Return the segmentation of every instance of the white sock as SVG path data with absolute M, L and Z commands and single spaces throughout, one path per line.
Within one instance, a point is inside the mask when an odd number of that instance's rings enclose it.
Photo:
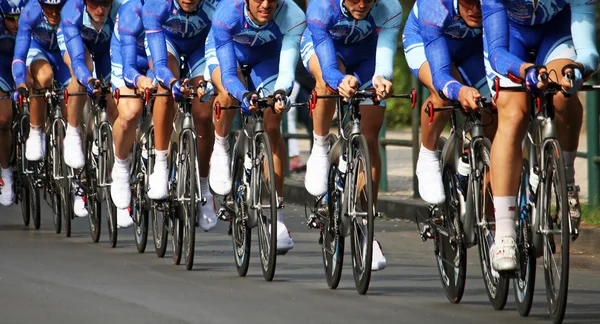
M 567 185 L 573 185 L 575 182 L 575 173 L 574 164 L 576 157 L 576 152 L 571 152 L 563 151 L 563 155 L 565 160 L 566 173 L 566 177 Z
M 215 132 L 214 150 L 220 152 L 228 152 L 229 150 L 229 137 L 228 135 L 224 137 L 220 136 Z
M 127 158 L 123 159 L 119 159 L 119 158 L 115 156 L 115 161 L 114 168 L 116 168 L 120 170 L 127 171 L 128 173 L 130 165 L 129 164 L 129 159 Z
M 495 212 L 496 228 L 495 239 L 498 240 L 501 238 L 509 236 L 516 240 L 515 218 L 516 208 L 516 196 L 506 196 L 502 197 L 493 197 Z
M 432 151 L 421 145 L 418 159 L 420 162 L 428 164 L 429 163 L 439 163 L 439 154 L 438 150 Z
M 156 161 L 155 165 L 155 169 L 161 168 L 163 169 L 167 169 L 167 150 L 159 151 L 161 150 L 155 150 L 156 159 L 154 160 Z
M 78 127 L 74 127 L 69 124 L 67 125 L 66 136 L 72 135 L 70 136 L 79 136 L 80 130 L 79 125 Z
M 328 134 L 324 135 L 325 136 L 320 136 L 313 132 L 314 144 L 312 148 L 311 154 L 321 155 L 327 155 L 329 150 L 329 147 Z
M 210 191 L 209 186 L 208 177 L 200 177 L 200 179 L 201 193 L 202 197 L 206 197 L 210 195 Z
M 40 136 L 41 138 L 42 133 L 41 126 L 31 125 L 30 123 L 30 131 L 29 136 Z
M 3 168 L 2 167 L 1 174 L 1 178 L 4 179 L 11 179 L 12 181 L 13 175 L 13 171 L 12 167 L 10 167 L 5 169 Z

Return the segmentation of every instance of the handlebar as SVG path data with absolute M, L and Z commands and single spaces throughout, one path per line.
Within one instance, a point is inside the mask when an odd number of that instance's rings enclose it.
M 426 107 L 424 111 L 429 117 L 429 122 L 432 123 L 434 119 L 435 112 L 438 112 L 452 110 L 458 110 L 462 112 L 467 114 L 472 112 L 462 106 L 460 102 L 453 100 L 449 106 L 441 107 L 434 107 L 431 101 L 428 102 Z M 479 109 L 490 109 L 495 110 L 493 105 L 487 102 L 487 98 L 482 97 L 476 99 L 477 104 L 479 107 Z

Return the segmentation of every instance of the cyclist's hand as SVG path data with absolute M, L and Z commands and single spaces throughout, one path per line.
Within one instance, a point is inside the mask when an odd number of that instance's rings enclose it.
M 582 67 L 577 63 L 573 64 L 568 64 L 563 67 L 562 72 L 563 77 L 560 81 L 560 85 L 562 86 L 564 91 L 569 94 L 574 94 L 580 89 L 584 82 L 583 78 Z
M 274 109 L 275 113 L 280 114 L 284 111 L 285 111 L 288 105 L 288 99 L 285 90 L 281 89 L 274 91 Z
M 140 76 L 138 80 L 137 81 L 137 88 L 140 93 L 144 93 L 146 89 L 149 89 L 153 90 L 155 89 L 155 85 L 153 83 L 152 79 L 149 78 L 145 76 Z
M 373 86 L 380 100 L 386 99 L 389 95 L 393 94 L 393 83 L 381 76 L 374 76 L 372 82 L 373 82 Z
M 339 94 L 345 98 L 349 98 L 353 96 L 356 92 L 358 88 L 359 83 L 357 78 L 355 76 L 351 75 L 346 75 L 338 87 Z
M 258 95 L 255 93 L 250 92 L 246 92 L 243 96 L 243 99 L 241 103 L 241 110 L 242 114 L 246 115 L 250 115 L 252 112 L 256 111 L 257 107 L 256 104 L 258 100 Z
M 191 95 L 192 91 L 193 90 L 186 87 L 189 80 L 185 79 L 182 84 L 179 80 L 172 82 L 171 87 L 171 92 L 174 99 L 178 101 L 184 100 L 187 97 Z
M 533 94 L 538 97 L 542 95 L 544 90 L 546 89 L 549 83 L 549 79 L 542 79 L 541 75 L 548 72 L 545 66 L 532 65 L 525 70 L 525 81 L 527 89 Z
M 481 94 L 479 93 L 477 89 L 470 87 L 466 86 L 462 86 L 459 91 L 458 98 L 459 102 L 465 109 L 472 110 L 478 109 L 479 107 L 476 99 L 481 98 Z
M 201 80 L 198 84 L 196 91 L 198 98 L 201 98 L 207 94 L 209 90 L 207 81 Z
M 24 101 L 29 95 L 29 91 L 26 87 L 25 84 L 20 84 L 12 94 L 12 99 L 14 103 L 19 103 L 20 99 L 19 101 L 20 96 Z
M 86 91 L 87 93 L 90 98 L 95 98 L 96 95 L 100 93 L 101 89 L 100 88 L 100 80 L 93 78 L 89 78 L 86 84 Z

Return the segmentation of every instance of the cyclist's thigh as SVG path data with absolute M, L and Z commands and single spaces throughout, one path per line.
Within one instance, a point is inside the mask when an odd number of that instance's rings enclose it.
M 42 83 L 43 84 L 49 84 L 53 77 L 53 69 L 51 65 L 50 55 L 34 40 L 32 40 L 31 43 L 30 48 L 27 55 L 26 64 L 28 67 L 28 72 L 32 78 L 33 83 L 36 87 L 40 87 Z

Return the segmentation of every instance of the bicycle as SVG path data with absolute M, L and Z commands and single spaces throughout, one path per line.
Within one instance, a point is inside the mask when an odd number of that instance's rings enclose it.
M 453 304 L 460 302 L 463 296 L 466 278 L 466 250 L 477 245 L 486 292 L 491 305 L 497 310 L 504 309 L 507 300 L 509 280 L 501 276 L 492 268 L 490 250 L 494 242 L 495 220 L 490 180 L 490 161 L 491 141 L 484 136 L 484 127 L 491 125 L 482 123 L 482 112 L 492 116 L 492 105 L 486 102 L 484 97 L 477 101 L 480 109 L 468 111 L 458 102 L 452 102 L 451 106 L 435 108 L 430 101 L 425 110 L 432 123 L 435 112 L 451 111 L 451 133 L 448 139 L 440 138 L 439 147 L 442 170 L 442 181 L 444 185 L 445 202 L 439 205 L 430 205 L 428 218 L 424 219 L 417 212 L 416 217 L 417 228 L 423 241 L 434 239 L 434 251 L 443 288 L 447 298 Z M 464 118 L 464 124 L 460 125 L 457 116 L 458 111 Z M 424 220 L 424 226 L 419 224 Z
M 374 228 L 375 209 L 373 193 L 373 184 L 369 151 L 366 140 L 361 130 L 360 102 L 371 99 L 378 106 L 379 101 L 374 90 L 359 90 L 349 100 L 347 112 L 342 111 L 342 95 L 318 95 L 314 89 L 308 104 L 311 114 L 318 99 L 332 98 L 337 100 L 338 136 L 331 134 L 329 140 L 330 145 L 329 156 L 330 166 L 328 176 L 327 194 L 315 198 L 314 208 L 307 203 L 305 210 L 308 228 L 320 230 L 319 244 L 322 248 L 323 260 L 327 284 L 332 289 L 336 289 L 341 278 L 346 237 L 350 236 L 353 273 L 356 288 L 359 294 L 366 294 L 370 283 Z M 410 99 L 414 108 L 417 99 L 416 91 L 412 90 L 411 94 L 398 94 L 387 97 Z M 350 116 L 348 127 L 344 128 L 344 120 Z
M 550 316 L 554 323 L 560 323 L 564 318 L 568 293 L 570 240 L 576 238 L 578 233 L 569 215 L 565 163 L 561 147 L 557 137 L 553 97 L 560 92 L 564 93 L 561 86 L 555 82 L 549 82 L 549 85 L 541 97 L 530 96 L 530 121 L 523 147 L 523 165 L 517 201 L 519 205 L 519 216 L 517 220 L 517 252 L 519 268 L 515 273 L 504 274 L 513 278 L 518 311 L 521 316 L 527 316 L 531 308 L 535 284 L 536 258 L 543 257 L 547 303 Z M 525 86 L 509 87 L 502 87 L 498 78 L 495 78 L 495 91 L 528 91 Z M 585 85 L 578 91 L 600 91 L 600 85 Z M 541 80 L 549 80 L 549 73 L 542 73 Z M 572 81 L 575 76 L 567 74 Z
M 263 276 L 266 281 L 272 281 L 275 273 L 277 256 L 277 209 L 284 207 L 278 205 L 271 143 L 264 124 L 264 110 L 274 107 L 271 96 L 264 96 L 261 89 L 257 89 L 258 99 L 254 104 L 258 109 L 250 116 L 243 116 L 243 128 L 234 133 L 234 143 L 231 161 L 232 189 L 230 193 L 223 198 L 222 206 L 218 212 L 218 218 L 229 223 L 229 232 L 232 237 L 235 261 L 238 274 L 243 277 L 247 274 L 249 265 L 252 229 L 258 226 L 258 236 L 259 254 Z M 220 119 L 221 110 L 236 110 L 242 107 L 238 105 L 223 107 L 217 101 L 214 107 L 216 119 Z M 242 72 L 248 85 L 250 69 L 247 65 L 242 65 Z
M 115 248 L 117 241 L 117 225 L 116 216 L 117 210 L 112 201 L 110 190 L 111 179 L 110 172 L 114 163 L 114 149 L 112 135 L 112 125 L 108 119 L 107 104 L 107 97 L 110 93 L 110 84 L 101 79 L 98 88 L 100 92 L 95 98 L 91 100 L 89 120 L 85 127 L 85 149 L 86 163 L 84 167 L 86 178 L 86 183 L 79 186 L 82 190 L 73 193 L 79 195 L 85 195 L 87 199 L 89 228 L 93 242 L 98 243 L 101 234 L 102 202 L 106 202 L 107 220 L 110 247 Z M 68 94 L 65 92 L 65 101 L 68 101 Z

